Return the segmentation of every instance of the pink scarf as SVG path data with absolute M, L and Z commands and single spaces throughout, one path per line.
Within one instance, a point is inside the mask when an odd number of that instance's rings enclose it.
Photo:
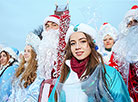
M 80 78 L 82 74 L 83 74 L 86 69 L 86 65 L 89 59 L 89 57 L 88 57 L 84 60 L 80 62 L 78 62 L 78 60 L 76 58 L 72 57 L 71 60 L 70 64 L 71 62 L 71 69 L 75 72 L 77 73 L 78 77 L 79 78 Z

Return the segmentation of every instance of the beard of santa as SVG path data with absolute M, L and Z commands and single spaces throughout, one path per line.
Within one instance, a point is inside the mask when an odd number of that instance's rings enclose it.
M 127 43 L 127 48 L 128 52 L 125 53 L 127 53 L 126 58 L 126 60 L 130 62 L 130 63 L 134 63 L 138 61 L 138 51 L 135 49 L 138 49 L 138 25 L 134 25 L 136 26 L 131 26 L 133 27 L 129 28 L 128 33 L 126 37 Z
M 138 61 L 138 51 L 135 49 L 138 49 L 138 38 L 137 40 L 138 36 L 138 25 L 134 26 L 133 26 L 127 29 L 127 31 L 123 32 L 119 39 L 115 44 L 113 48 L 113 50 L 118 56 L 117 55 L 118 59 L 117 57 L 118 60 L 122 58 L 119 57 L 121 56 L 126 59 L 129 63 L 134 63 Z
M 57 49 L 59 38 L 59 31 L 57 30 L 48 30 L 50 31 L 45 31 L 42 33 L 43 39 L 42 39 L 40 44 L 39 47 L 38 62 L 38 71 L 41 77 L 45 78 L 46 79 L 52 78 L 51 77 L 51 72 L 53 68 L 56 69 L 56 65 L 54 65 L 54 62 L 57 61 L 57 54 L 58 50 Z

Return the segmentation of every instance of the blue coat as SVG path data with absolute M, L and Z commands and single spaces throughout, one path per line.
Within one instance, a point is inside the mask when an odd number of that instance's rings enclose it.
M 69 73 L 67 78 L 64 84 L 60 83 L 59 82 L 59 78 L 57 81 L 54 88 L 53 89 L 48 102 L 55 102 L 54 97 L 55 91 L 57 91 L 58 95 L 58 102 L 69 102 L 69 101 L 73 102 L 77 101 L 82 102 L 130 102 L 130 98 L 128 90 L 119 72 L 114 68 L 107 65 L 105 65 L 107 74 L 105 76 L 107 80 L 106 80 L 108 88 L 108 89 L 106 88 L 104 83 L 102 77 L 103 74 L 100 72 L 104 72 L 103 67 L 99 65 L 98 66 L 92 74 L 87 80 L 81 81 L 79 83 L 79 80 L 76 84 L 74 83 L 77 79 L 77 74 L 75 77 L 75 73 L 70 69 L 70 73 Z M 71 66 L 67 64 L 69 67 Z M 71 78 L 69 77 L 74 76 Z M 69 84 L 72 83 L 74 84 Z M 79 98 L 76 98 L 77 97 Z
M 13 65 L 8 67 L 4 72 L 0 78 L 0 101 L 2 102 L 6 102 L 11 93 L 12 85 L 11 86 L 14 75 L 15 71 L 18 66 L 17 64 L 13 64 Z M 2 72 L 4 69 L 0 71 L 1 74 Z
M 39 78 L 39 74 L 38 76 L 32 84 L 31 84 L 26 88 L 25 89 L 23 85 L 24 83 L 24 81 L 22 81 L 22 83 L 20 83 L 21 75 L 17 78 L 15 78 L 13 83 L 12 84 L 12 93 L 9 98 L 8 102 L 38 102 L 38 98 L 40 89 L 40 86 L 42 82 L 44 79 L 40 77 Z

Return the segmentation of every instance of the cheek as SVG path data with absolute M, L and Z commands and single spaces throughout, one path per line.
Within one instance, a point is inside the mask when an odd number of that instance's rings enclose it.
M 111 46 L 113 46 L 114 45 L 114 41 L 112 39 L 110 42 Z
M 106 45 L 106 41 L 103 41 L 103 44 Z
M 8 58 L 6 57 L 4 57 L 3 60 L 5 62 L 7 62 Z
M 91 52 L 91 48 L 88 46 L 86 50 L 87 54 L 89 55 Z
M 71 47 L 71 51 L 74 56 L 75 51 L 75 47 Z
M 7 57 L 4 57 L 2 61 L 1 60 L 2 64 L 4 64 L 5 65 L 8 61 Z
M 52 28 L 55 30 L 59 29 L 58 28 L 58 26 Z

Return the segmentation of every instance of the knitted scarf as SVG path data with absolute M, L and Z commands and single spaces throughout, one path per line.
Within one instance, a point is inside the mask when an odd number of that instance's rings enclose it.
M 70 64 L 71 62 L 71 69 L 75 72 L 77 73 L 78 77 L 79 78 L 80 78 L 86 69 L 86 65 L 89 59 L 89 57 L 88 57 L 82 61 L 80 63 L 76 58 L 72 57 Z

